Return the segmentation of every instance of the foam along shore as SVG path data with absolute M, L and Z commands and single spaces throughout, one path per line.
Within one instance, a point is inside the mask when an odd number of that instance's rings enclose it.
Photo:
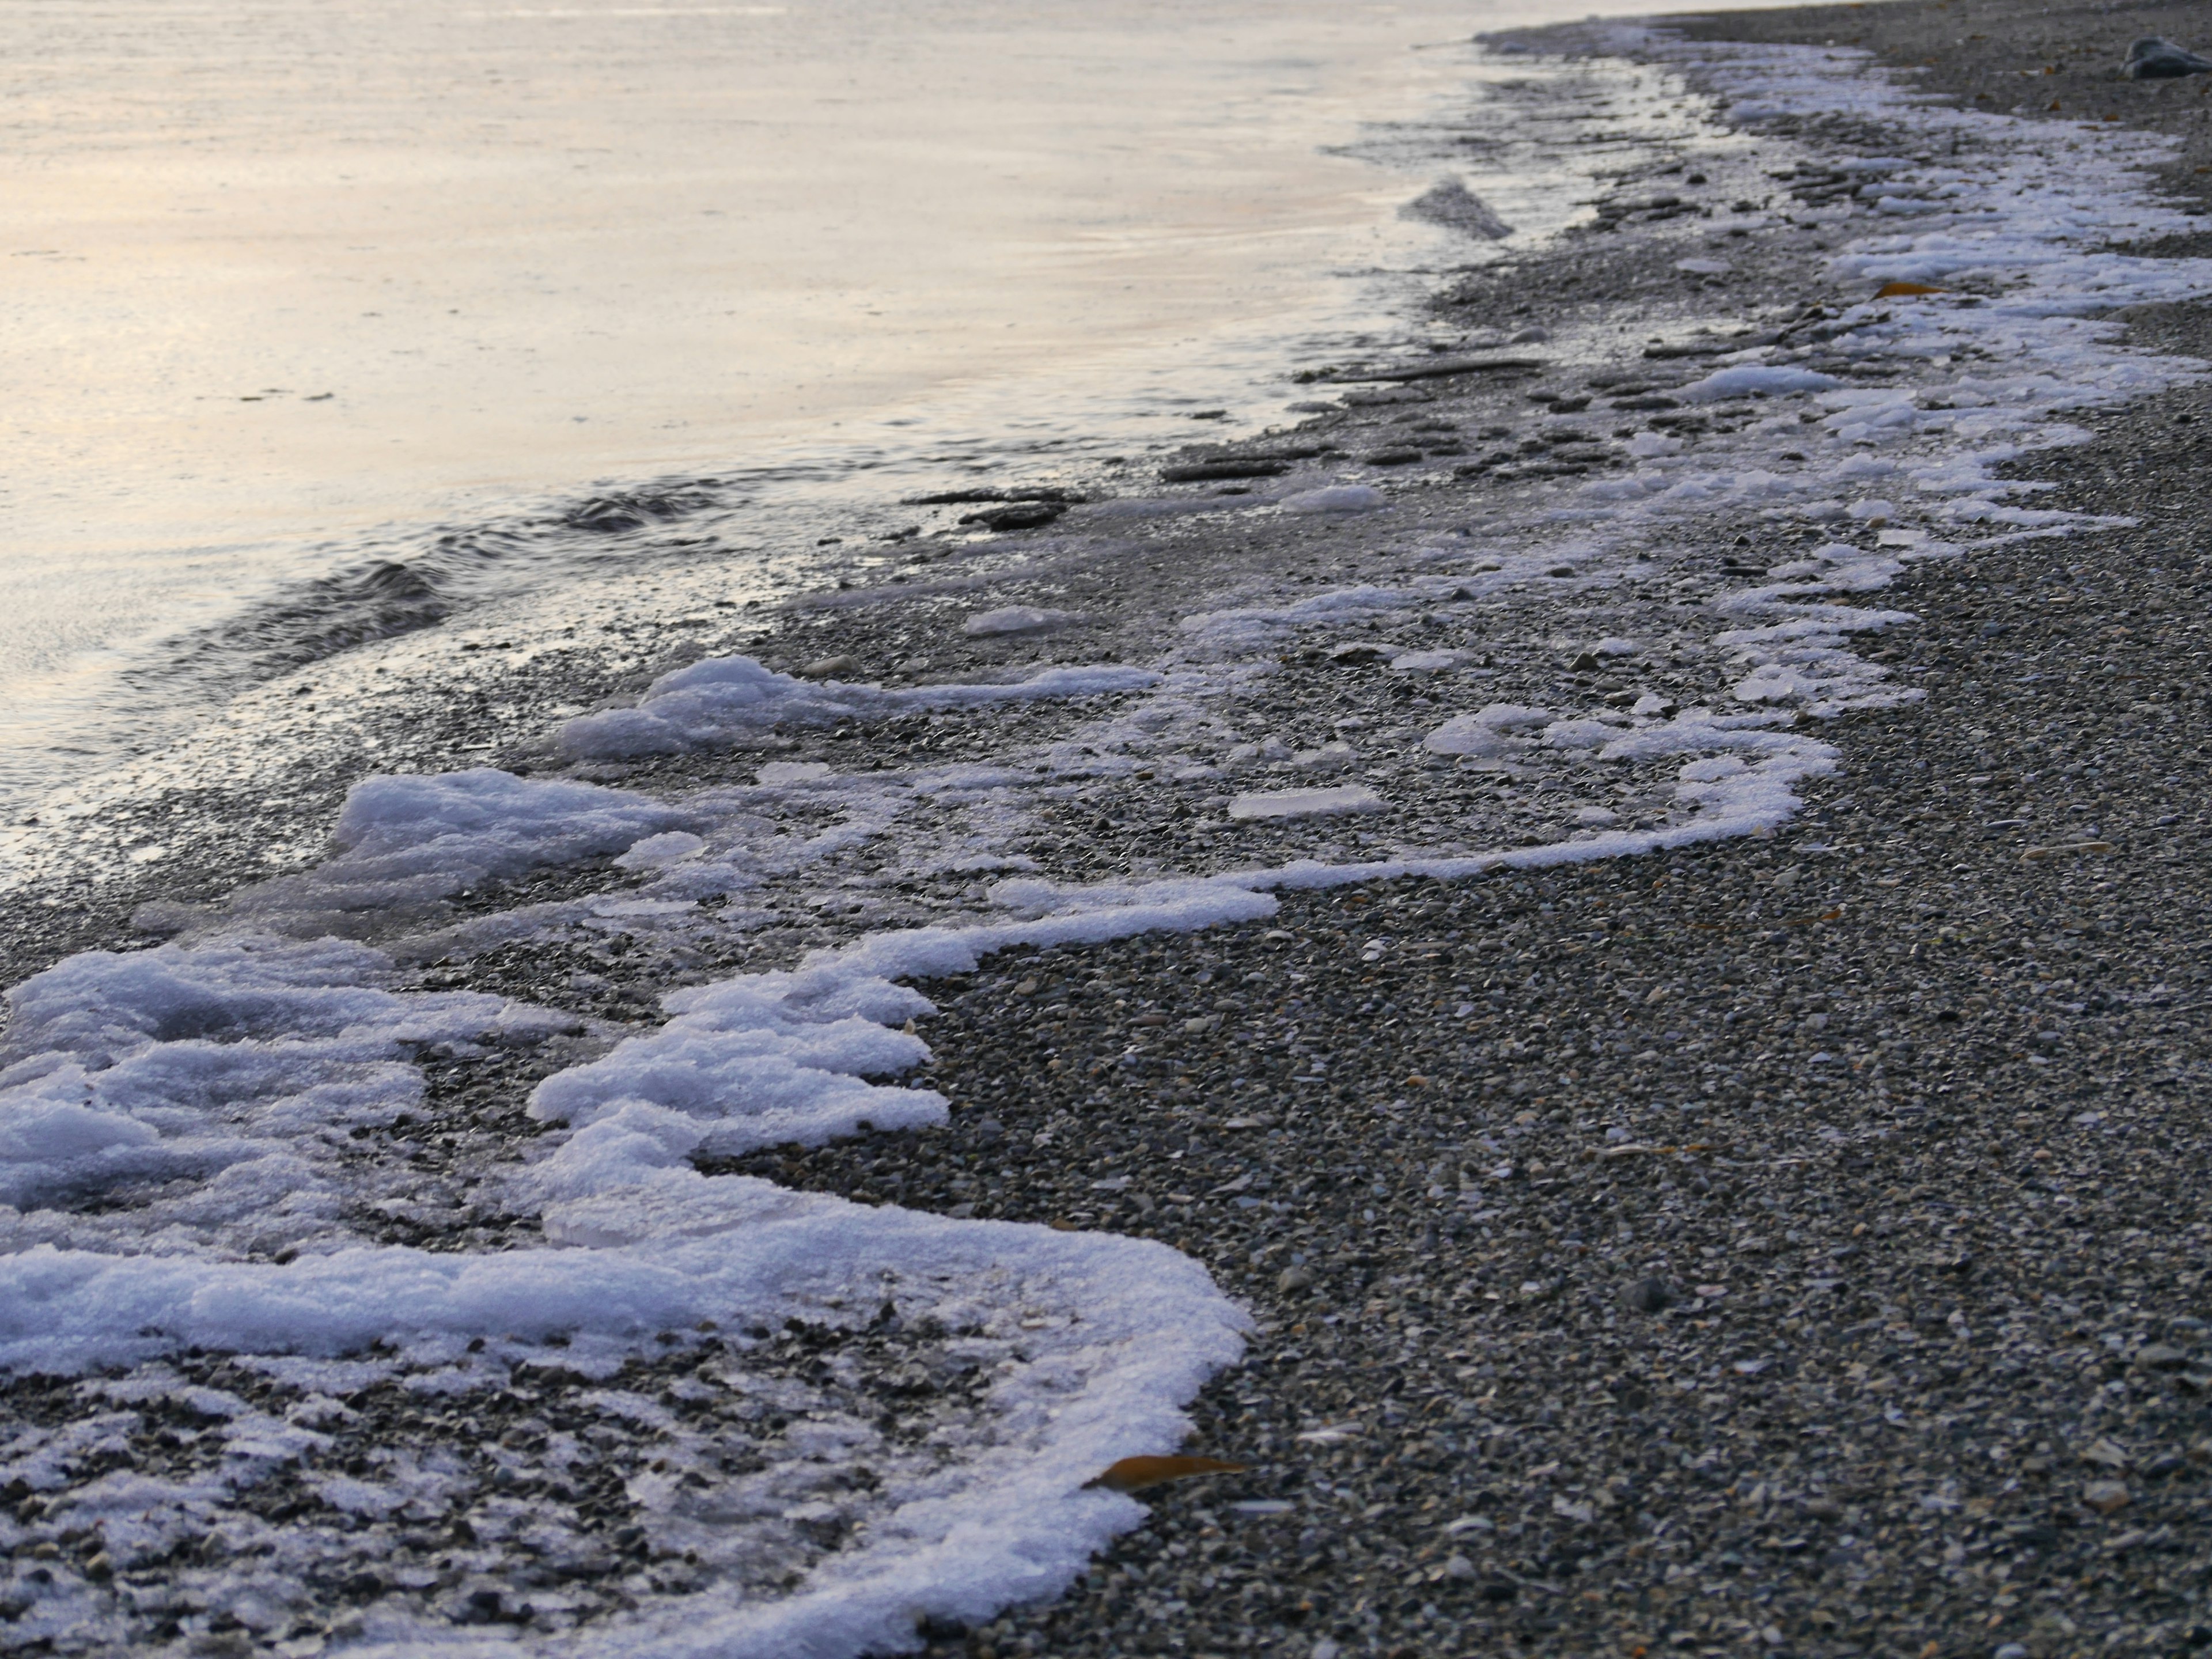
M 1138 490 L 1075 511 L 982 579 L 794 607 L 754 648 L 676 667 L 495 767 L 357 784 L 317 866 L 145 918 L 169 943 L 76 956 L 13 988 L 0 1089 L 1 1361 L 42 1402 L 9 1444 L 16 1634 L 124 1646 L 209 1626 L 369 1650 L 857 1654 L 913 1647 L 1062 1594 L 1144 1508 L 1091 1482 L 1115 1458 L 1176 1450 L 1200 1388 L 1281 1325 L 1239 1304 L 1359 1246 L 1303 1237 L 1290 1175 L 1252 1153 L 1243 1173 L 1163 1196 L 1189 1250 L 1146 1238 L 1139 1176 L 1086 1163 L 1129 1120 L 1172 1162 L 1212 1133 L 1394 1138 L 1410 1084 L 1362 1075 L 1358 1012 L 1314 1010 L 1292 1073 L 1234 1040 L 1185 1072 L 1160 1069 L 1165 1015 L 1127 1014 L 1113 1052 L 1037 1051 L 1006 1007 L 1011 1085 L 934 1047 L 935 986 L 1149 939 L 1214 952 L 1316 893 L 1413 879 L 1454 884 L 1769 842 L 1851 757 L 1853 722 L 1923 720 L 1927 688 L 1880 656 L 1925 623 L 1882 596 L 1931 574 L 2118 521 L 2044 496 L 2074 418 L 2194 383 L 2197 362 L 2128 346 L 2112 311 L 2212 292 L 2212 262 L 2112 252 L 2193 227 L 2142 185 L 2157 142 L 2100 125 L 2069 131 L 1925 101 L 1850 55 L 1594 27 L 1580 41 L 1686 76 L 1710 112 L 1670 142 L 1720 200 L 1784 204 L 1682 215 L 1631 180 L 1603 231 L 1521 257 L 1596 289 L 1554 327 L 1540 368 L 1352 393 L 1301 424 L 1316 453 L 1238 495 Z M 1019 1151 L 982 1132 L 938 1213 L 708 1170 L 799 1148 L 915 1147 L 982 1116 L 933 1082 L 957 1066 L 1018 1107 L 1048 1096 L 1055 1109 Z M 1489 1085 L 1470 1053 L 1447 1051 L 1460 1126 L 1438 1158 L 1502 1159 L 1474 1204 L 1437 1181 L 1409 1256 L 1484 1247 L 1518 1200 L 1498 1131 L 1565 1134 Z M 1093 1225 L 993 1219 L 1021 1163 L 1079 1164 Z M 1273 1605 L 1243 1626 L 1315 1656 L 1382 1638 L 1376 1606 L 1332 1609 L 1321 1635 Z M 805 659 L 880 660 L 927 628 L 939 681 L 888 686 L 790 672 Z M 1481 1567 L 1425 1540 L 1422 1589 L 1547 1583 L 1526 1553 Z M 1622 305 L 1663 318 L 1656 355 L 1623 356 Z M 1291 1417 L 1334 1385 L 1287 1362 Z M 1353 1304 L 1294 1316 L 1318 1351 Z M 1553 1522 L 1598 1525 L 1595 1498 L 1561 1491 Z M 1437 1030 L 1486 1017 L 1471 981 Z M 1371 965 L 1407 945 L 1392 931 L 1352 954 Z M 1310 1447 L 1358 1437 L 1307 1422 Z M 1911 141 L 1863 155 L 1865 130 Z M 1022 606 L 1056 625 L 1000 628 Z

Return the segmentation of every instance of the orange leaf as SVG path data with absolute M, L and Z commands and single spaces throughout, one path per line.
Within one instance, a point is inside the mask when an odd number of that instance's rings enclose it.
M 1875 297 L 1882 298 L 1919 296 L 1942 293 L 1948 290 L 1934 285 L 1906 281 L 1893 281 L 1886 283 L 1878 290 Z
M 1121 1459 L 1086 1485 L 1127 1493 L 1170 1481 L 1214 1474 L 1245 1473 L 1249 1466 L 1204 1456 L 1185 1455 L 1158 1456 L 1139 1455 Z

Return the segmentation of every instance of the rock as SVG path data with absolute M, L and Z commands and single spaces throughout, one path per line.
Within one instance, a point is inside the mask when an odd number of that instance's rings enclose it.
M 1279 1291 L 1286 1294 L 1302 1291 L 1311 1288 L 1315 1281 L 1311 1271 L 1302 1266 L 1295 1266 L 1284 1271 L 1278 1276 L 1277 1284 Z
M 963 623 L 962 631 L 966 637 L 976 638 L 1045 632 L 1064 627 L 1081 619 L 1072 613 L 1018 605 L 972 615 Z
M 1276 477 L 1290 470 L 1291 463 L 1287 459 L 1272 457 L 1250 457 L 1213 459 L 1163 466 L 1160 475 L 1162 481 L 1171 483 Z
M 2123 71 L 2132 79 L 2174 78 L 2194 74 L 2212 73 L 2212 62 L 2166 39 L 2154 36 L 2138 39 L 2130 46 Z
M 992 531 L 1000 532 L 1038 528 L 1053 523 L 1068 510 L 1066 503 L 1048 501 L 1028 501 L 963 515 L 958 522 L 963 525 L 979 525 Z
M 2172 1370 L 2184 1369 L 2189 1364 L 2189 1356 L 2185 1352 L 2163 1343 L 2152 1343 L 2138 1350 L 2135 1357 L 2135 1364 L 2145 1370 Z
M 1462 1581 L 1471 1579 L 1476 1576 L 1476 1570 L 1472 1561 L 1462 1554 L 1455 1554 L 1447 1559 L 1443 1566 L 1443 1572 L 1447 1577 Z
M 1350 785 L 1325 788 L 1249 793 L 1234 797 L 1228 809 L 1228 817 L 1235 821 L 1275 820 L 1377 812 L 1389 810 L 1389 804 L 1364 786 Z
M 1346 642 L 1329 647 L 1327 653 L 1329 661 L 1339 665 L 1362 665 L 1380 660 L 1393 653 L 1393 647 L 1366 642 Z
M 2081 1462 L 2114 1470 L 2124 1468 L 2130 1461 L 2127 1452 L 2111 1439 L 2100 1437 L 2080 1453 Z
M 1732 273 L 1733 266 L 1726 261 L 1705 258 L 1692 258 L 1676 261 L 1674 269 L 1687 274 L 1707 276 L 1722 276 Z
M 2082 1489 L 2082 1502 L 2102 1514 L 2111 1514 L 2128 1505 L 2132 1497 L 2124 1483 L 2116 1480 L 2099 1480 L 2087 1483 Z
M 1648 1277 L 1632 1285 L 1624 1294 L 1627 1305 L 1636 1311 L 1654 1315 L 1663 1311 L 1676 1301 L 1675 1294 L 1667 1282 L 1656 1277 Z
M 861 665 L 858 659 L 850 655 L 837 655 L 809 663 L 799 670 L 801 677 L 811 679 L 826 679 L 860 672 Z
M 1458 178 L 1446 178 L 1401 209 L 1401 216 L 1425 221 L 1475 237 L 1492 240 L 1502 240 L 1512 234 L 1512 228 Z

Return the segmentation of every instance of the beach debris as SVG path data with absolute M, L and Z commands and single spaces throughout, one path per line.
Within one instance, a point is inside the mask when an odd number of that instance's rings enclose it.
M 1363 1425 L 1356 1419 L 1346 1419 L 1325 1423 L 1313 1429 L 1299 1432 L 1294 1438 L 1300 1443 L 1323 1445 L 1340 1443 L 1362 1436 L 1364 1432 Z
M 1887 282 L 1877 289 L 1875 297 L 1880 299 L 1922 296 L 1942 294 L 1950 291 L 1939 286 L 1918 282 L 1899 280 Z
M 1675 262 L 1674 269 L 1684 273 L 1702 276 L 1723 276 L 1732 273 L 1734 267 L 1727 261 L 1707 258 L 1698 257 L 1681 259 Z
M 1127 1493 L 1168 1482 L 1218 1474 L 1239 1474 L 1248 1472 L 1249 1465 L 1200 1455 L 1139 1455 L 1120 1459 L 1085 1485 Z
M 1350 785 L 1332 787 L 1246 793 L 1232 799 L 1226 815 L 1233 821 L 1261 821 L 1369 813 L 1389 810 L 1387 802 L 1365 786 Z
M 2086 840 L 2047 846 L 2030 846 L 2021 853 L 2021 862 L 2036 862 L 2055 856 L 2068 854 L 2108 854 L 2113 851 L 2112 843 L 2097 840 Z
M 2142 37 L 2131 43 L 2123 70 L 2131 79 L 2175 78 L 2194 74 L 2212 73 L 2212 62 L 2163 37 Z
M 1024 605 L 1017 605 L 1000 608 L 970 616 L 963 623 L 962 632 L 967 637 L 978 638 L 1046 632 L 1061 628 L 1080 620 L 1075 613 Z
M 1492 240 L 1502 240 L 1514 234 L 1511 228 L 1460 179 L 1449 176 L 1401 209 L 1401 216 L 1437 224 L 1468 235 Z

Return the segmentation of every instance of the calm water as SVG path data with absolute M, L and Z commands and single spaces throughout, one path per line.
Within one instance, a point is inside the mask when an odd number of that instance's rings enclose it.
M 561 524 L 561 510 L 605 481 L 712 474 L 772 506 L 868 477 L 887 489 L 907 471 L 1190 436 L 1172 424 L 1208 401 L 1256 419 L 1288 343 L 1356 331 L 1388 295 L 1345 272 L 1470 257 L 1469 246 L 1394 215 L 1437 170 L 1392 155 L 1390 132 L 1462 106 L 1492 65 L 1466 43 L 1474 30 L 1545 16 L 1543 5 L 1344 4 L 1339 0 L 793 0 L 789 5 L 456 4 L 453 0 L 16 0 L 0 12 L 0 106 L 9 111 L 11 186 L 0 204 L 8 345 L 0 368 L 8 428 L 0 493 L 0 808 L 175 734 L 246 677 L 406 615 L 428 581 L 430 615 L 502 580 L 550 579 L 599 547 Z M 1468 172 L 1522 226 L 1542 228 L 1569 210 Z M 222 670 L 196 681 L 160 671 L 189 658 Z

